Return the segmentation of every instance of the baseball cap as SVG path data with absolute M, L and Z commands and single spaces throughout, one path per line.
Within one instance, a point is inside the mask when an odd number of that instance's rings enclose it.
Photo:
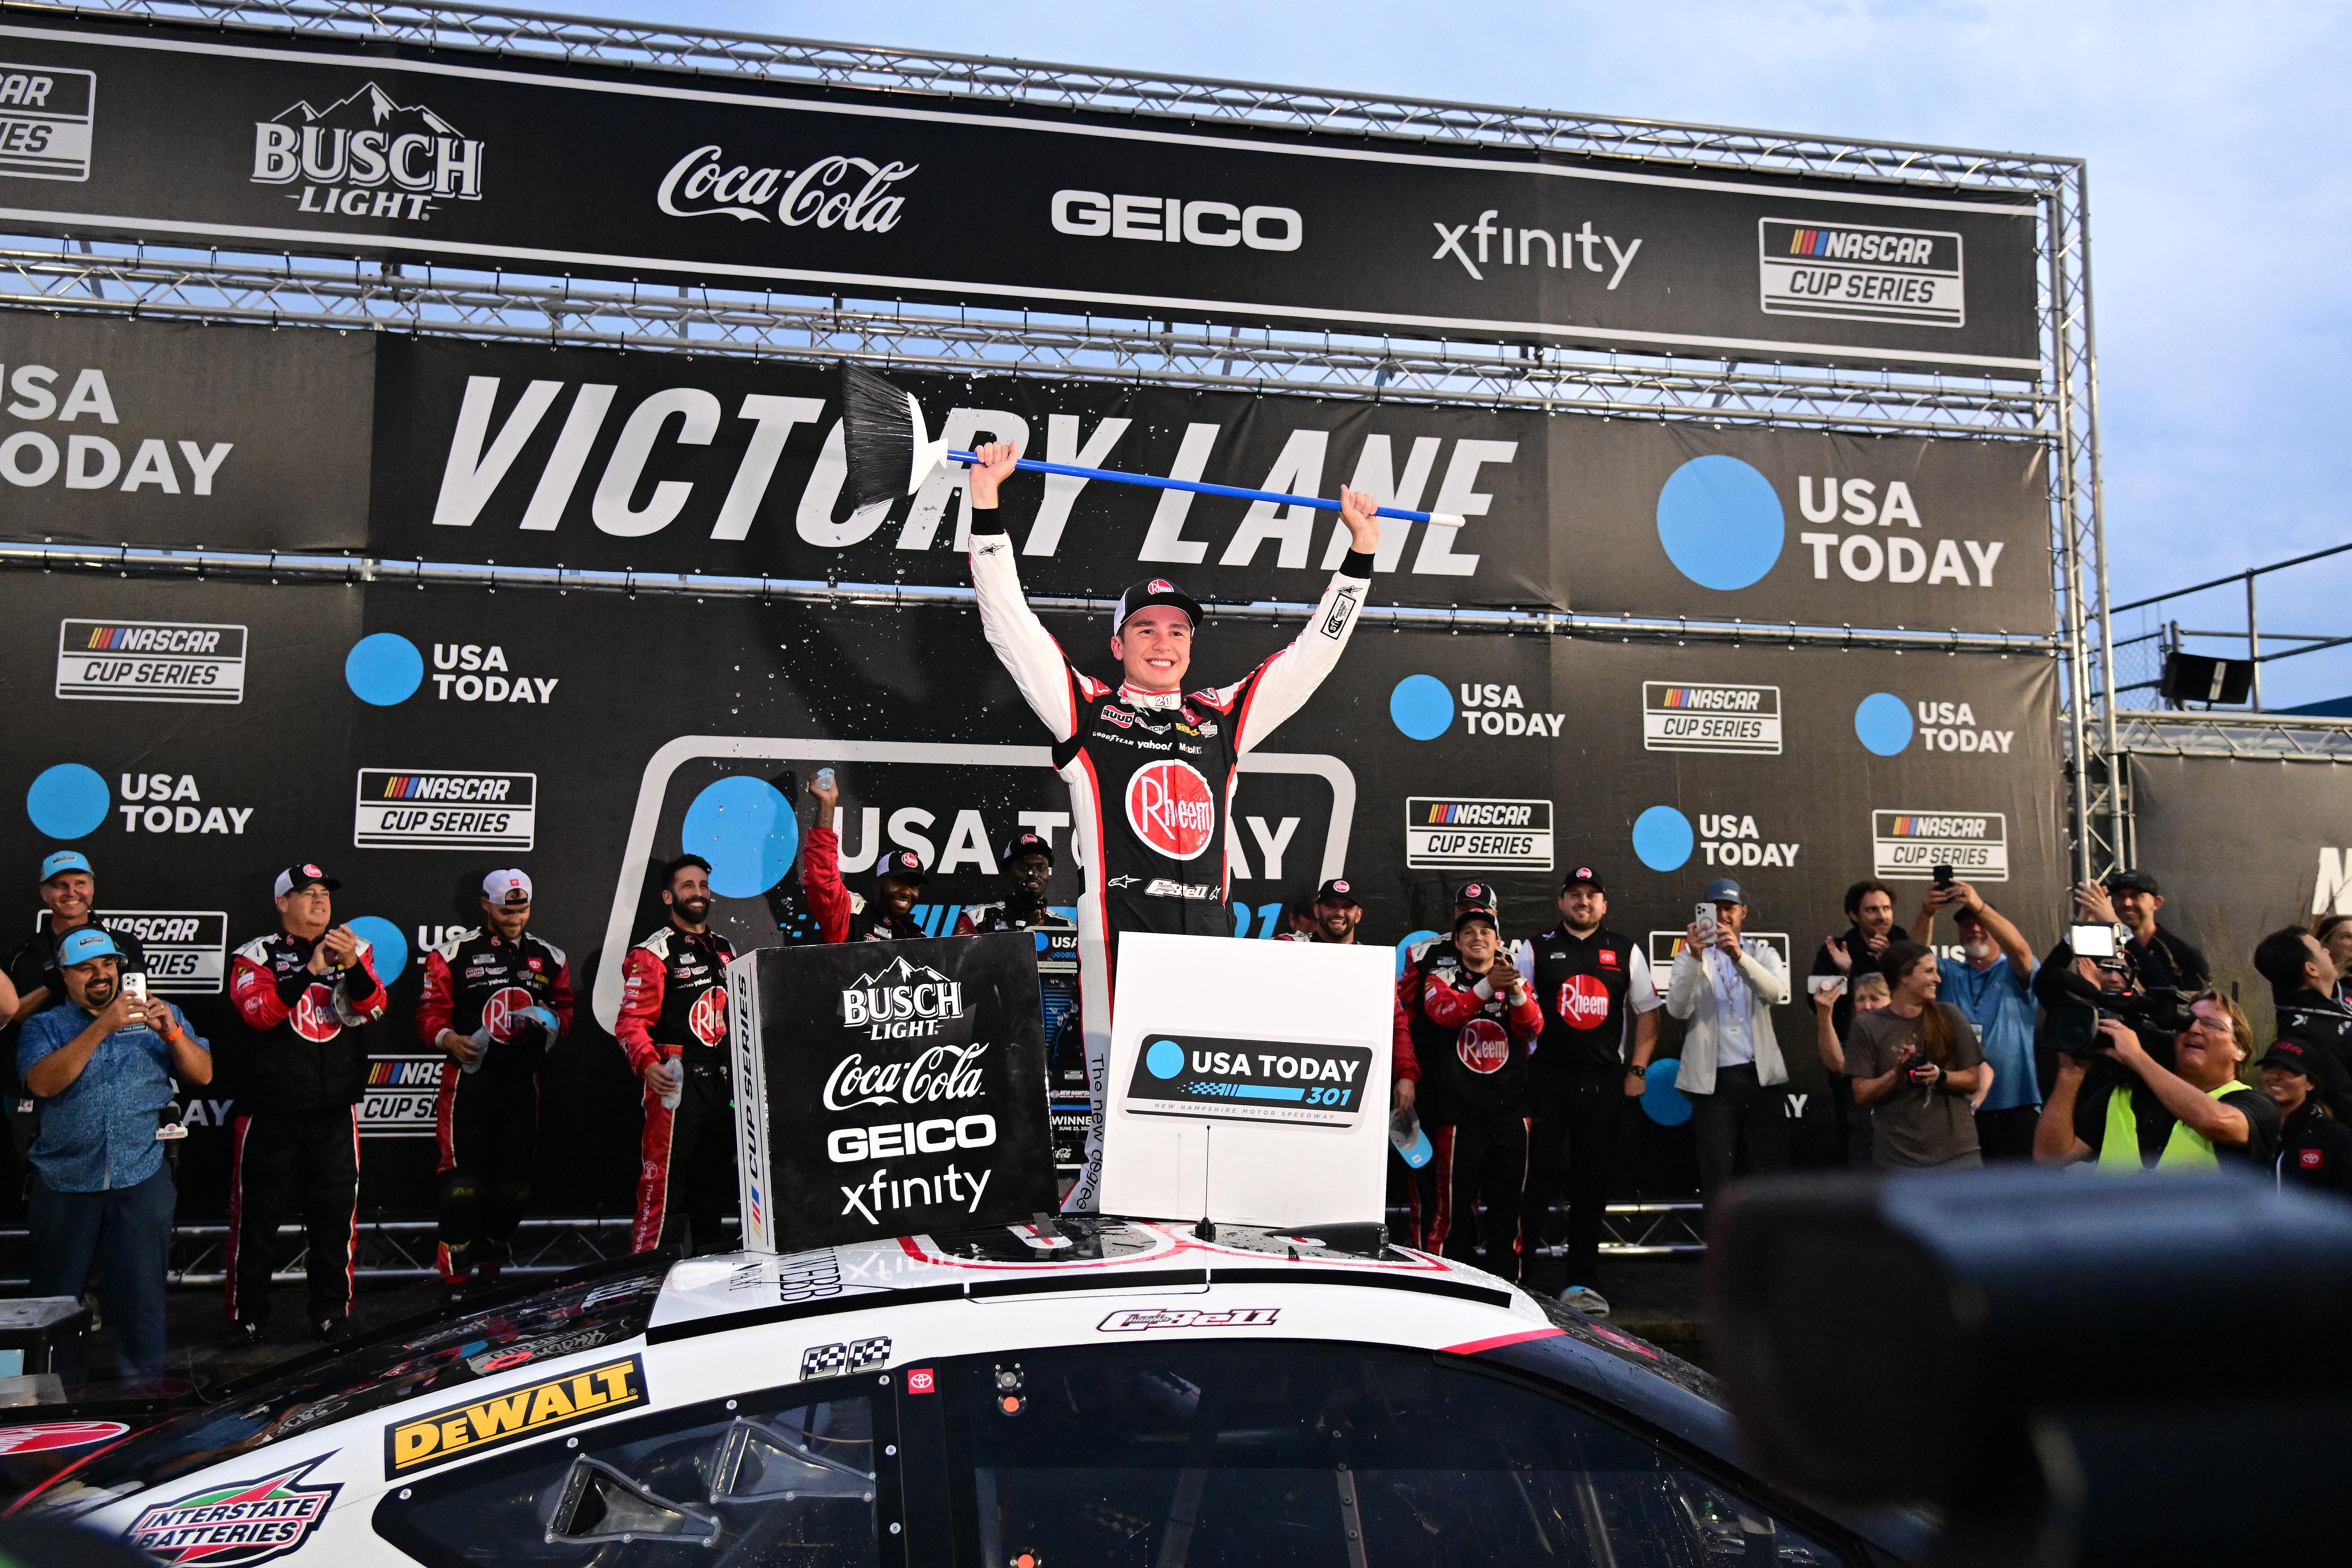
M 1200 605 L 1195 599 L 1166 578 L 1153 578 L 1131 585 L 1123 592 L 1118 602 L 1114 626 L 1115 633 L 1123 627 L 1133 616 L 1147 607 L 1161 605 L 1171 605 L 1183 611 L 1196 631 L 1202 616 Z
M 532 896 L 532 884 L 527 873 L 518 868 L 494 870 L 485 878 L 482 884 L 482 895 L 495 904 L 512 902 L 530 903 Z M 518 891 L 521 895 L 519 900 L 512 896 Z
M 1457 910 L 1473 906 L 1485 909 L 1491 911 L 1498 908 L 1498 894 L 1491 884 L 1475 881 L 1462 884 L 1454 892 L 1454 902 Z
M 2316 1082 L 2316 1075 L 2312 1068 L 2306 1049 L 2301 1042 L 2291 1039 L 2282 1039 L 2274 1042 L 2258 1064 L 2258 1068 L 2276 1068 L 2303 1076 Z
M 1468 906 L 1457 910 L 1452 929 L 1457 935 L 1465 925 L 1474 921 L 1483 921 L 1499 932 L 1498 918 L 1494 909 L 1484 906 Z
M 1318 888 L 1315 901 L 1318 903 L 1360 903 L 1352 893 L 1350 881 L 1346 878 L 1328 879 Z
M 61 873 L 77 870 L 94 875 L 94 871 L 87 857 L 78 851 L 59 850 L 50 854 L 42 862 L 39 879 L 44 884 Z
M 1580 884 L 1588 886 L 1597 892 L 1605 892 L 1605 884 L 1595 868 L 1589 867 L 1576 867 L 1564 879 L 1560 889 L 1563 893 Z
M 877 865 L 875 874 L 877 880 L 887 879 L 920 883 L 925 879 L 926 873 L 919 857 L 910 851 L 901 849 L 881 858 Z
M 278 874 L 274 883 L 273 897 L 282 897 L 298 889 L 314 884 L 321 886 L 331 891 L 340 890 L 342 885 L 316 863 L 303 862 L 288 867 Z
M 2116 871 L 2106 879 L 2105 885 L 2110 890 L 2125 889 L 2138 890 L 2151 895 L 2161 896 L 2160 889 L 2156 879 L 2148 872 L 2139 869 Z
M 101 956 L 122 956 L 108 931 L 91 925 L 71 931 L 58 945 L 55 960 L 59 968 L 68 967 Z
M 1055 859 L 1055 850 L 1050 841 L 1034 831 L 1024 831 L 1007 842 L 1001 855 L 1001 862 L 1006 865 L 1028 854 L 1039 854 L 1045 856 L 1051 864 Z
M 1709 883 L 1703 896 L 1705 901 L 1744 905 L 1748 901 L 1738 883 L 1731 878 L 1720 878 Z

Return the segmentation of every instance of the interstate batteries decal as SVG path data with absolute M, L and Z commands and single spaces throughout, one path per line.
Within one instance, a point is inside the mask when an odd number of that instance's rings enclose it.
M 1358 1121 L 1371 1068 L 1371 1052 L 1362 1047 L 1156 1034 L 1145 1036 L 1127 1089 L 1127 1109 L 1137 1112 L 1226 1120 L 1349 1126 Z
M 387 1480 L 455 1458 L 477 1455 L 546 1435 L 561 1428 L 646 1405 L 648 1399 L 641 1359 L 634 1355 L 599 1366 L 512 1388 L 489 1396 L 404 1419 L 386 1429 L 385 1473 Z
M 331 1454 L 261 1479 L 217 1484 L 142 1510 L 126 1531 L 126 1540 L 136 1549 L 166 1564 L 204 1563 L 208 1568 L 242 1568 L 284 1557 L 299 1550 L 322 1523 L 341 1488 L 340 1484 L 301 1486 L 300 1479 Z

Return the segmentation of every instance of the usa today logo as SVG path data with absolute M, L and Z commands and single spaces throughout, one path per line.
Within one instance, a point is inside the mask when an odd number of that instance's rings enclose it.
M 1891 757 L 1906 752 L 1916 738 L 1923 750 L 1992 755 L 2009 755 L 2016 731 L 1981 727 L 1971 702 L 1924 699 L 1914 702 L 1889 692 L 1875 692 L 1864 698 L 1854 711 L 1854 728 L 1857 740 L 1874 755 Z
M 451 644 L 433 643 L 433 691 L 437 700 L 541 705 L 551 703 L 561 678 L 541 678 L 513 673 L 504 648 L 499 645 Z M 388 707 L 404 702 L 421 689 L 427 678 L 425 656 L 416 644 L 401 634 L 383 632 L 362 637 L 350 650 L 345 662 L 345 682 L 355 696 L 373 706 Z
M 1936 536 L 1929 531 L 1907 481 L 1862 479 L 1809 475 L 1797 479 L 1799 506 L 1808 524 L 1844 523 L 1847 532 L 1804 531 L 1796 537 L 1811 580 L 1874 584 L 1990 589 L 2006 542 Z M 1789 541 L 1787 510 L 1772 481 L 1753 465 L 1726 454 L 1708 454 L 1685 461 L 1664 483 L 1655 507 L 1660 546 L 1681 574 L 1705 588 L 1733 592 L 1754 586 L 1775 569 Z

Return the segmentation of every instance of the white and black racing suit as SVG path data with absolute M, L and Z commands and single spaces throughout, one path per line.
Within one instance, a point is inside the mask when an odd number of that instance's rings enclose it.
M 1077 670 L 1024 601 L 1011 545 L 994 509 L 971 510 L 971 569 L 985 636 L 1054 739 L 1053 760 L 1070 792 L 1085 884 L 1078 904 L 1081 1024 L 1093 1108 L 1084 1170 L 1064 1205 L 1070 1213 L 1094 1210 L 1099 1184 L 1104 1086 L 1114 1004 L 1113 972 L 1118 935 L 1131 931 L 1229 937 L 1226 820 L 1240 758 L 1301 707 L 1340 658 L 1369 591 L 1374 556 L 1349 552 L 1297 638 L 1236 683 L 1184 693 L 1152 693 L 1106 686 Z

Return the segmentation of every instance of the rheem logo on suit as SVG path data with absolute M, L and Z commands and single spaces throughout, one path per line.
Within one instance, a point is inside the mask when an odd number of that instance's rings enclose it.
M 1782 748 L 1780 690 L 1775 686 L 1647 681 L 1643 683 L 1643 742 L 1645 750 L 1780 754 Z
M 362 769 L 359 772 L 353 843 L 358 847 L 443 849 L 457 848 L 531 849 L 535 838 L 535 773 Z
M 2009 874 L 2004 813 L 1878 810 L 1873 813 L 1875 875 L 1885 879 L 1929 879 L 1937 865 L 1950 865 L 1959 879 L 1971 881 L 2007 880 Z
M 245 681 L 247 629 L 244 626 L 133 621 L 64 619 L 60 625 L 54 693 L 58 699 L 228 704 L 241 703 Z

